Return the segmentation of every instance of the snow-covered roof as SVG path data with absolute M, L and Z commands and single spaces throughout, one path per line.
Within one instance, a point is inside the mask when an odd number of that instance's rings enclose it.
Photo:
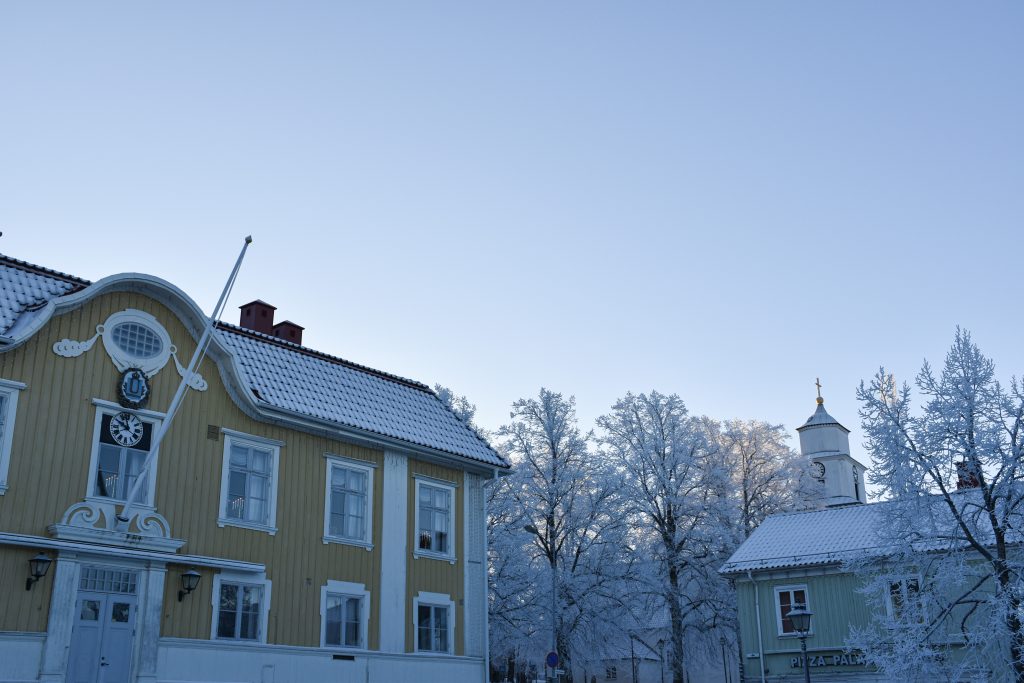
M 505 466 L 504 461 L 489 445 L 442 403 L 430 388 L 423 384 L 361 366 L 247 329 L 221 324 L 218 335 L 237 357 L 245 381 L 258 399 L 270 406 L 477 460 L 490 465 Z
M 241 370 L 241 379 L 262 406 L 336 424 L 370 436 L 377 435 L 503 468 L 508 466 L 504 459 L 481 437 L 450 410 L 427 385 L 363 366 L 273 337 L 231 325 L 221 323 L 217 333 L 221 342 L 235 357 Z M 89 281 L 0 255 L 0 336 L 17 329 L 26 329 L 25 320 L 48 301 L 87 287 Z
M 30 311 L 57 297 L 85 287 L 90 282 L 69 275 L 0 255 L 0 290 L 4 294 L 0 299 L 0 334 L 6 335 L 25 312 Z
M 848 432 L 850 431 L 841 424 L 825 410 L 823 402 L 819 402 L 815 411 L 802 426 L 797 428 L 797 432 L 811 427 L 828 426 L 835 425 Z
M 853 505 L 822 510 L 774 515 L 762 522 L 719 571 L 724 574 L 742 573 L 747 571 L 830 564 L 837 563 L 849 558 L 854 553 L 877 546 L 876 521 L 881 510 L 887 503 Z
M 989 524 L 981 489 L 968 488 L 951 492 L 948 502 L 942 494 L 929 494 L 869 504 L 857 504 L 814 511 L 779 514 L 766 518 L 718 571 L 724 574 L 737 574 L 752 571 L 835 564 L 869 555 L 881 556 L 897 553 L 901 548 L 920 553 L 971 547 L 960 527 L 960 520 L 967 524 L 973 537 L 982 545 L 992 545 L 996 540 Z M 1015 510 L 1008 514 L 1006 541 L 1016 545 L 1024 543 L 1024 535 L 1014 530 L 1021 527 L 1021 513 Z M 1017 489 L 1011 494 L 1003 488 L 997 496 L 1000 509 L 1007 500 L 1019 501 L 1022 493 Z M 956 516 L 950 511 L 950 501 L 959 511 Z

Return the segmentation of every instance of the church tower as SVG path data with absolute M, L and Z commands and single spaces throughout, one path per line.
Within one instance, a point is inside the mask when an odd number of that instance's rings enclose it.
M 801 453 L 812 460 L 812 474 L 824 483 L 826 506 L 831 507 L 862 503 L 866 503 L 864 480 L 865 467 L 850 455 L 849 431 L 826 411 L 820 392 L 821 386 L 818 382 L 817 406 L 813 415 L 798 429 Z

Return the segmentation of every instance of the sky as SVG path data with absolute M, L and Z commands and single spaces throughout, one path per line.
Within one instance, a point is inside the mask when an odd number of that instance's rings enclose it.
M 304 327 L 310 347 L 466 394 L 478 407 L 478 422 L 492 429 L 508 421 L 510 403 L 546 387 L 574 397 L 585 430 L 626 391 L 678 393 L 696 415 L 767 420 L 794 429 L 813 412 L 817 376 L 829 411 L 849 428 L 855 457 L 865 458 L 854 389 L 883 365 L 910 382 L 926 358 L 940 365 L 958 324 L 970 330 L 1004 379 L 1021 372 L 1020 229 L 1024 215 L 1024 4 L 1016 2 L 443 2 L 249 2 L 5 2 L 0 15 L 0 253 L 93 279 L 128 270 L 152 273 L 177 284 L 210 312 L 246 235 L 254 236 L 225 319 L 237 323 L 237 306 L 260 297 Z

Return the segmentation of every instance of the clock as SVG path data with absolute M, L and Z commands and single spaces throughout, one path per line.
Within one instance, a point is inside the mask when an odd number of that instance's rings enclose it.
M 825 467 L 822 463 L 814 461 L 811 466 L 811 472 L 814 477 L 820 479 L 824 478 L 825 474 Z
M 114 441 L 122 446 L 131 447 L 139 443 L 143 436 L 143 424 L 141 420 L 133 414 L 126 412 L 121 412 L 111 418 L 109 425 L 109 432 Z

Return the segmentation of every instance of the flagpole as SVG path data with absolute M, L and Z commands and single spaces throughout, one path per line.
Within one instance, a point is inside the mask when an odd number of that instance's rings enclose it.
M 149 452 L 126 499 L 126 503 L 117 517 L 120 522 L 127 523 L 130 518 L 129 512 L 143 484 L 148 476 L 148 472 L 175 415 L 186 394 L 198 365 L 204 355 L 216 324 L 222 313 L 248 247 L 252 242 L 252 237 L 247 235 L 240 253 L 211 316 L 207 319 L 205 327 L 189 364 L 167 410 L 166 415 L 151 442 Z

